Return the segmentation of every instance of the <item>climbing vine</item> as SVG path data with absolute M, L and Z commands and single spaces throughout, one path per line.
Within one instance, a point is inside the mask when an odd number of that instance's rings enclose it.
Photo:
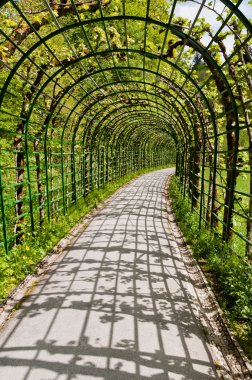
M 251 180 L 251 123 L 250 119 L 251 101 L 251 25 L 241 2 L 217 1 L 199 2 L 195 0 L 177 1 L 155 0 L 72 0 L 48 1 L 11 0 L 3 2 L 0 13 L 1 35 L 0 43 L 1 167 L 0 187 L 2 231 L 1 245 L 7 251 L 16 244 L 23 243 L 26 234 L 67 211 L 74 204 L 93 190 L 121 176 L 139 169 L 174 162 L 182 193 L 190 197 L 192 210 L 199 214 L 199 227 L 206 225 L 216 230 L 225 241 L 233 241 L 234 249 L 251 258 L 252 215 Z M 245 8 L 249 10 L 249 3 L 245 2 Z

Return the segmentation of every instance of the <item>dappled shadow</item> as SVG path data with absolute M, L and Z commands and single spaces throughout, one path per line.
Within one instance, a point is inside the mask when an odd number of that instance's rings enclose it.
M 127 187 L 97 215 L 85 231 L 59 262 L 54 263 L 51 270 L 43 277 L 30 296 L 25 299 L 16 315 L 1 335 L 0 378 L 25 380 L 102 379 L 143 379 L 172 380 L 185 379 L 200 380 L 217 378 L 204 335 L 199 326 L 194 300 L 193 288 L 190 282 L 173 237 L 168 235 L 168 228 L 162 192 L 169 169 L 143 176 Z

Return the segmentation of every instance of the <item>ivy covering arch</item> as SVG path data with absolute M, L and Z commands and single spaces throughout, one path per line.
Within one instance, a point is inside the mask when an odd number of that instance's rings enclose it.
M 0 244 L 7 252 L 13 244 L 20 242 L 26 231 L 32 231 L 61 214 L 91 191 L 112 180 L 140 169 L 174 163 L 182 192 L 189 195 L 192 209 L 199 215 L 199 227 L 206 225 L 214 229 L 227 241 L 233 239 L 236 248 L 251 256 L 252 238 L 252 183 L 251 176 L 252 154 L 252 135 L 250 118 L 252 82 L 251 34 L 252 28 L 249 18 L 252 14 L 251 5 L 246 1 L 216 0 L 212 1 L 182 0 L 10 0 L 1 2 L 0 15 L 1 28 L 0 51 L 0 129 L 1 139 L 0 202 L 2 231 Z

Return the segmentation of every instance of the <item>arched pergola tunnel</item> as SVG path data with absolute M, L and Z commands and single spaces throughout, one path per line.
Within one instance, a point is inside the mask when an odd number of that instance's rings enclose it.
M 174 163 L 182 192 L 189 195 L 192 209 L 199 214 L 199 228 L 206 225 L 218 231 L 224 240 L 234 239 L 240 251 L 250 254 L 252 237 L 251 154 L 252 135 L 250 118 L 252 81 L 251 76 L 251 8 L 246 0 L 232 2 L 228 0 L 203 1 L 105 0 L 17 1 L 2 1 L 1 14 L 0 66 L 1 146 L 0 198 L 2 231 L 0 244 L 6 251 L 28 231 L 33 231 L 47 221 L 51 221 L 93 190 L 113 180 L 142 168 L 156 167 Z

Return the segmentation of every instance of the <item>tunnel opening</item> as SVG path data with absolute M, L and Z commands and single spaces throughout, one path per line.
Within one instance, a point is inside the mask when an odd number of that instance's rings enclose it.
M 247 1 L 216 0 L 208 2 L 169 0 L 147 1 L 115 0 L 79 1 L 71 0 L 57 1 L 39 0 L 35 2 L 10 0 L 2 2 L 0 10 L 1 33 L 0 48 L 0 102 L 1 168 L 0 172 L 1 246 L 7 253 L 13 245 L 21 242 L 25 233 L 35 231 L 46 221 L 53 221 L 93 190 L 109 182 L 140 169 L 174 164 L 182 193 L 190 199 L 192 211 L 198 214 L 200 228 L 207 226 L 217 231 L 224 241 L 234 241 L 240 253 L 251 258 L 252 242 L 252 201 L 251 188 L 252 139 L 250 115 L 252 82 L 251 77 L 251 7 Z

